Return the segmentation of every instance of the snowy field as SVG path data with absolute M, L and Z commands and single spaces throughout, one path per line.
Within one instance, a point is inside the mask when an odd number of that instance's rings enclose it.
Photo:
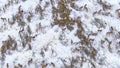
M 120 0 L 0 0 L 0 68 L 120 68 Z

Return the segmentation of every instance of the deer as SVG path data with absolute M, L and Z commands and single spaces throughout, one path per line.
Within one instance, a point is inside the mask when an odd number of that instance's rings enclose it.
M 1 19 L 3 22 L 8 20 L 6 18 L 2 18 L 1 16 Z

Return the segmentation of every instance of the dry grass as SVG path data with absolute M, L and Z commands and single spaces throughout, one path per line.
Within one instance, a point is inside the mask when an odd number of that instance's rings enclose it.
M 83 66 L 84 62 L 89 61 L 93 68 L 97 68 L 94 63 L 97 59 L 96 60 L 97 51 L 92 44 L 94 41 L 95 40 L 89 37 L 92 36 L 98 36 L 96 35 L 100 32 L 102 32 L 102 30 L 98 30 L 98 33 L 94 33 L 92 32 L 86 35 L 85 31 L 83 27 L 83 22 L 82 22 L 80 17 L 78 17 L 74 19 L 70 18 L 70 14 L 71 10 L 69 9 L 67 4 L 69 3 L 72 8 L 78 11 L 83 11 L 87 12 L 89 11 L 89 7 L 87 7 L 87 4 L 83 5 L 84 6 L 79 7 L 76 5 L 75 5 L 74 1 L 71 0 L 66 2 L 63 0 L 58 1 L 58 6 L 56 7 L 54 6 L 54 2 L 55 1 L 51 0 L 51 3 L 48 2 L 47 1 L 44 9 L 38 4 L 35 9 L 35 13 L 29 11 L 26 19 L 27 19 L 28 22 L 32 22 L 30 21 L 34 18 L 34 14 L 39 14 L 41 20 L 44 19 L 45 16 L 44 15 L 45 9 L 47 7 L 51 4 L 52 6 L 52 11 L 54 22 L 53 20 L 52 26 L 59 25 L 59 26 L 62 30 L 64 32 L 65 30 L 69 30 L 70 31 L 74 30 L 74 25 L 77 24 L 77 30 L 75 34 L 80 40 L 78 43 L 79 44 L 77 48 L 77 45 L 73 50 L 73 52 L 81 52 L 83 54 L 82 57 L 78 56 L 79 57 L 74 57 L 70 60 L 70 64 L 68 66 L 65 61 L 61 59 L 62 63 L 63 61 L 64 67 L 65 68 L 77 68 L 76 65 L 77 64 L 79 64 L 82 68 L 82 64 Z M 31 36 L 32 33 L 31 28 L 29 25 L 25 25 L 28 23 L 26 21 L 25 23 L 24 14 L 25 12 L 22 10 L 21 5 L 18 8 L 18 12 L 14 15 L 13 15 L 11 20 L 9 20 L 5 18 L 1 17 L 1 20 L 4 22 L 8 21 L 8 23 L 12 25 L 16 23 L 23 29 L 19 30 L 19 34 L 21 41 L 20 41 L 22 45 L 23 49 L 27 47 L 28 47 L 28 50 L 32 50 L 31 44 L 30 44 L 32 39 L 36 37 L 37 36 Z M 17 50 L 17 47 L 20 46 L 16 44 L 18 43 L 10 36 L 7 37 L 9 37 L 6 41 L 2 41 L 2 45 L 0 49 L 0 51 L 2 56 L 2 60 L 3 62 L 5 58 L 5 54 L 8 53 L 9 55 L 9 51 L 12 50 Z M 98 2 L 103 8 L 97 11 L 93 12 L 93 16 L 97 14 L 102 14 L 106 16 L 110 15 L 112 13 L 108 12 L 101 12 L 106 10 L 111 9 L 112 6 L 108 4 L 107 4 L 101 0 L 98 0 Z M 97 26 L 95 27 L 102 28 L 102 27 L 105 28 L 106 26 L 106 24 L 103 24 L 101 20 L 97 18 L 94 18 L 93 24 Z M 14 4 L 18 4 L 19 2 L 19 0 L 15 0 L 14 2 L 11 0 L 3 7 L 3 11 L 6 12 L 6 9 L 4 9 Z M 114 29 L 111 25 L 110 31 L 105 34 L 107 35 L 114 34 Z M 37 32 L 41 29 L 42 29 L 41 23 L 39 23 L 36 30 Z M 109 43 L 108 48 L 111 53 L 112 48 L 111 47 L 111 41 L 108 41 Z M 23 68 L 22 64 L 18 64 L 17 66 L 14 66 L 14 68 Z M 32 59 L 28 60 L 28 65 L 29 65 L 34 62 L 32 61 L 35 59 L 31 58 Z M 116 10 L 118 17 L 120 17 L 120 13 L 119 10 L 120 9 Z M 53 62 L 51 63 L 52 67 L 56 68 L 55 62 L 54 64 Z M 101 44 L 105 43 L 107 40 L 101 40 Z M 40 54 L 44 57 L 44 53 L 42 49 Z M 41 68 L 46 68 L 47 66 L 47 64 L 41 66 L 43 67 Z M 9 68 L 9 64 L 7 62 L 6 67 Z M 64 40 L 63 39 L 61 34 L 60 40 Z M 118 37 L 120 37 L 120 32 L 118 32 Z M 88 57 L 91 58 L 92 61 L 86 58 Z M 72 44 L 75 42 L 71 41 L 71 45 Z M 60 16 L 60 20 L 59 18 L 58 16 Z M 39 1 L 42 2 L 42 0 Z M 120 52 L 120 50 L 117 51 Z M 24 27 L 27 26 L 26 28 Z M 22 0 L 24 1 L 26 0 Z M 85 57 L 86 55 L 87 57 Z M 80 59 L 82 60 L 79 60 Z M 42 65 L 42 62 L 41 63 Z

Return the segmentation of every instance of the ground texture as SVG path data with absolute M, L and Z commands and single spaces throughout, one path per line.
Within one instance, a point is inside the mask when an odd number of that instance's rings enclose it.
M 120 0 L 0 0 L 0 68 L 120 68 Z

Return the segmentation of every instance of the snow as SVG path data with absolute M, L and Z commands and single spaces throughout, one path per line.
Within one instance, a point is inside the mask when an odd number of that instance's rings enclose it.
M 75 29 L 71 30 L 67 30 L 67 26 L 62 26 L 58 24 L 56 25 L 52 22 L 54 22 L 53 11 L 52 7 L 57 7 L 60 0 L 24 0 L 18 0 L 18 4 L 16 0 L 15 1 L 9 0 L 0 0 L 0 68 L 11 68 L 15 68 L 15 66 L 25 68 L 73 68 L 85 68 L 120 68 L 120 32 L 120 18 L 118 15 L 116 10 L 118 10 L 120 5 L 120 1 L 118 0 L 100 0 L 107 4 L 113 5 L 110 9 L 106 8 L 107 9 L 103 9 L 102 5 L 98 3 L 98 0 L 77 0 L 73 1 L 71 0 L 75 5 L 77 7 L 72 8 L 69 2 L 67 2 L 67 8 L 72 11 L 70 11 L 70 13 L 69 18 L 75 20 L 78 18 L 81 20 L 81 24 L 84 30 L 82 34 L 87 37 L 81 38 L 77 37 L 76 33 L 78 29 L 80 29 L 81 28 L 77 25 L 77 21 L 74 25 L 71 26 Z M 28 20 L 29 12 L 34 13 L 31 17 L 31 21 L 29 23 Z M 10 20 L 11 22 L 14 15 L 16 19 L 14 23 L 15 24 L 10 25 Z M 39 9 L 37 13 L 35 9 L 38 5 L 41 6 L 42 10 Z M 87 41 L 87 40 L 91 43 L 87 44 L 84 44 L 82 40 Z M 20 14 L 17 12 L 19 12 L 19 8 L 24 11 Z M 95 54 L 92 54 L 94 49 L 98 52 L 94 55 Z M 7 4 L 9 4 L 9 2 L 14 2 L 6 7 L 4 6 Z M 25 21 L 25 25 L 22 26 L 18 24 L 24 23 Z M 15 44 L 14 43 L 16 42 L 17 49 L 14 49 Z M 60 18 L 59 13 L 58 16 L 59 20 L 63 18 Z M 17 15 L 18 14 L 19 18 L 18 20 L 16 15 Z M 7 44 L 2 43 L 7 41 Z M 53 6 L 51 3 L 51 1 L 53 1 Z M 82 7 L 81 10 L 77 8 Z M 93 15 L 94 12 L 98 12 L 97 13 Z M 10 39 L 13 38 L 14 42 Z M 110 14 L 105 14 L 108 12 Z M 47 4 L 48 6 L 45 5 Z M 100 12 L 98 11 L 101 10 Z M 60 21 L 58 22 L 61 23 Z

